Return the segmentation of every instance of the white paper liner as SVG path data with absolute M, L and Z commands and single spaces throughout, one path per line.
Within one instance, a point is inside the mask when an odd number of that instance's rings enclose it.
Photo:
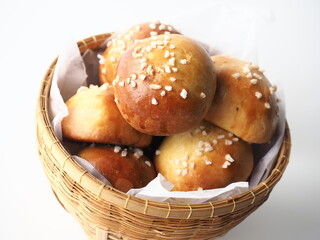
M 50 118 L 53 122 L 53 128 L 59 140 L 63 141 L 62 140 L 61 122 L 64 117 L 68 115 L 68 110 L 64 102 L 72 96 L 77 90 L 80 86 L 86 86 L 87 84 L 86 80 L 87 76 L 85 69 L 85 65 L 78 48 L 76 43 L 72 42 L 67 45 L 63 52 L 59 56 L 54 73 L 50 92 L 49 107 L 49 114 Z
M 233 183 L 224 188 L 208 190 L 183 192 L 171 191 L 173 185 L 160 174 L 144 188 L 128 190 L 128 194 L 149 200 L 162 201 L 176 203 L 187 203 L 192 204 L 224 199 L 244 192 L 255 186 L 266 178 L 274 166 L 283 138 L 285 126 L 285 118 L 284 103 L 280 104 L 280 122 L 276 134 L 268 144 L 253 145 L 253 149 L 259 152 L 258 157 L 260 159 L 255 159 L 258 163 L 253 171 L 250 182 L 241 182 Z M 67 106 L 63 103 L 74 94 L 80 86 L 87 86 L 90 84 L 98 84 L 98 62 L 97 53 L 89 50 L 81 57 L 76 43 L 71 43 L 60 55 L 55 70 L 50 95 L 49 110 L 54 130 L 58 138 L 63 142 L 61 130 L 61 121 L 68 113 Z M 238 57 L 247 56 L 249 60 L 255 59 L 255 45 L 252 38 L 254 28 L 248 30 L 247 37 L 247 41 L 243 41 L 240 45 L 234 44 L 234 46 L 228 50 L 226 55 L 230 55 Z M 83 159 L 74 156 L 75 160 L 84 168 L 105 183 L 110 185 L 109 181 L 102 176 L 93 166 Z M 221 12 L 216 20 L 223 22 L 223 18 L 229 18 L 231 13 L 221 7 Z M 224 50 L 220 51 L 209 47 L 205 47 L 212 53 L 224 54 Z M 235 27 L 238 33 L 239 23 L 231 27 L 229 23 L 227 31 L 232 32 L 230 28 Z M 73 146 L 66 146 L 68 149 L 76 147 L 81 149 L 81 144 Z M 220 36 L 218 43 L 223 41 L 226 36 Z M 253 20 L 256 20 L 256 16 L 248 21 L 254 25 Z M 249 48 L 251 42 L 254 50 Z M 190 30 L 191 26 L 187 25 L 185 27 Z M 226 43 L 223 49 L 227 48 L 228 43 Z M 205 42 L 200 39 L 200 42 Z
M 171 183 L 160 174 L 158 174 L 157 178 L 150 182 L 146 187 L 138 189 L 130 189 L 127 193 L 134 196 L 145 199 L 150 200 L 165 202 L 187 204 L 198 204 L 210 201 L 222 200 L 227 198 L 244 192 L 248 190 L 248 182 L 241 182 L 233 183 L 229 185 L 224 188 L 220 188 L 208 190 L 194 191 L 182 192 L 184 191 L 169 191 L 173 188 L 173 184 Z

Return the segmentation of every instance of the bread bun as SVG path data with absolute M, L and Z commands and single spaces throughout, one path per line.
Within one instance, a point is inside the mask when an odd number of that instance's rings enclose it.
M 216 82 L 213 63 L 205 50 L 199 44 L 187 37 L 175 34 L 169 35 L 161 35 L 139 41 L 130 47 L 122 56 L 119 63 L 117 71 L 117 77 L 113 82 L 115 89 L 115 95 L 119 109 L 123 116 L 129 124 L 139 131 L 156 136 L 164 136 L 184 132 L 197 125 L 204 117 L 211 105 L 215 90 Z
M 144 147 L 150 144 L 152 137 L 148 135 L 139 132 L 133 128 L 124 120 L 117 107 L 114 101 L 113 87 L 105 84 L 101 87 L 95 86 L 91 86 L 91 88 L 80 88 L 77 93 L 66 102 L 68 109 L 69 115 L 62 120 L 62 130 L 64 138 L 78 141 L 102 143 L 125 145 L 140 147 Z
M 249 144 L 236 137 L 232 134 L 207 122 L 203 121 L 200 125 L 190 131 L 179 134 L 166 137 L 159 149 L 158 153 L 155 157 L 155 164 L 156 170 L 160 173 L 167 179 L 174 184 L 173 191 L 187 191 L 212 189 L 225 187 L 234 182 L 247 180 L 251 173 L 253 168 L 253 157 L 251 147 Z
M 246 141 L 254 143 L 264 143 L 270 140 L 276 129 L 279 119 L 279 111 L 274 93 L 276 88 L 271 85 L 259 67 L 248 62 L 234 58 L 225 56 L 213 56 L 212 59 L 216 68 L 217 78 L 217 87 L 215 96 L 211 107 L 205 119 L 218 126 L 231 132 Z
M 148 22 L 139 25 L 135 25 L 123 33 L 117 36 L 107 43 L 107 47 L 103 54 L 99 70 L 100 82 L 102 84 L 107 82 L 111 84 L 114 79 L 115 79 L 117 66 L 120 59 L 125 50 L 131 46 L 135 41 L 162 34 L 167 33 L 180 33 L 170 25 L 163 24 L 159 22 Z
M 109 146 L 97 146 L 95 147 L 89 147 L 84 149 L 78 153 L 78 156 L 88 161 L 111 183 L 113 187 L 121 191 L 126 192 L 132 188 L 140 188 L 146 186 L 150 181 L 156 177 L 156 173 L 154 167 L 152 163 L 147 157 L 143 156 L 143 152 L 139 149 L 133 149 L 122 148 L 118 146 L 113 147 Z

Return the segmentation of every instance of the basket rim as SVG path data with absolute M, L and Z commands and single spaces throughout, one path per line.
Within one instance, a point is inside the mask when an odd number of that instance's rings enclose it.
M 252 189 L 241 194 L 222 200 L 209 202 L 198 204 L 182 204 L 161 202 L 143 199 L 125 193 L 105 184 L 93 176 L 85 170 L 75 161 L 55 135 L 49 116 L 48 107 L 49 98 L 52 79 L 58 56 L 51 64 L 46 72 L 41 84 L 39 96 L 37 102 L 37 112 L 36 116 L 37 134 L 37 140 L 39 152 L 48 150 L 59 166 L 64 171 L 77 183 L 86 190 L 95 195 L 98 201 L 107 201 L 122 208 L 147 215 L 165 218 L 196 219 L 219 216 L 232 213 L 237 210 L 252 206 L 253 208 L 257 203 L 262 204 L 268 197 L 273 188 L 281 178 L 289 161 L 291 146 L 291 142 L 290 129 L 286 121 L 285 133 L 276 164 L 268 178 Z M 81 53 L 88 49 L 97 49 L 112 33 L 105 33 L 103 34 L 95 35 L 77 42 L 79 48 Z

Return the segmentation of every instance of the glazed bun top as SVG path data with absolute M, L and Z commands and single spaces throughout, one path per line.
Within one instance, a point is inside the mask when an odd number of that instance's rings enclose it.
M 192 191 L 219 188 L 225 187 L 233 182 L 242 181 L 247 181 L 253 169 L 253 157 L 250 144 L 246 143 L 229 132 L 213 125 L 203 120 L 196 128 L 186 132 L 166 137 L 161 145 L 155 158 L 155 164 L 157 171 L 163 175 L 167 179 L 174 184 L 173 191 Z
M 238 59 L 226 56 L 213 56 L 212 59 L 216 68 L 217 78 L 217 86 L 216 93 L 208 113 L 204 119 L 216 125 L 233 133 L 244 140 L 253 143 L 264 143 L 270 140 L 276 129 L 279 119 L 279 110 L 275 96 L 276 87 L 271 85 L 268 80 L 258 66 Z
M 91 85 L 90 88 L 85 87 L 81 87 L 76 94 L 69 99 L 66 103 L 69 114 L 62 121 L 62 130 L 64 138 L 71 140 L 77 141 L 101 143 L 125 145 L 130 145 L 138 147 L 143 147 L 148 146 L 151 142 L 152 137 L 137 131 L 128 124 L 123 118 L 114 101 L 113 87 L 105 84 L 100 87 Z
M 182 35 L 172 34 L 165 34 L 142 40 L 131 46 L 122 56 L 119 63 L 117 71 L 117 76 L 113 82 L 115 89 L 115 95 L 117 104 L 121 113 L 128 123 L 139 131 L 156 136 L 164 136 L 179 133 L 187 130 L 195 126 L 203 119 L 209 108 L 212 102 L 216 86 L 216 81 L 214 71 L 214 66 L 206 51 L 195 41 Z
M 100 60 L 100 64 L 99 75 L 101 84 L 107 82 L 111 84 L 114 79 L 115 79 L 117 66 L 120 59 L 125 50 L 135 43 L 135 41 L 166 33 L 174 33 L 178 34 L 179 32 L 170 25 L 165 24 L 158 22 L 149 22 L 136 25 L 132 27 L 126 31 L 120 34 L 111 40 L 107 43 L 107 47 L 102 56 Z

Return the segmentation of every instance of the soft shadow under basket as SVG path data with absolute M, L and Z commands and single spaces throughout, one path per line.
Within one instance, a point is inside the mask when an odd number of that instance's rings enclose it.
M 37 138 L 39 155 L 45 172 L 49 180 L 54 193 L 61 204 L 81 225 L 89 239 L 105 240 L 111 239 L 211 239 L 223 235 L 242 221 L 268 199 L 269 195 L 281 177 L 288 163 L 291 145 L 290 132 L 286 124 L 285 134 L 276 164 L 268 178 L 253 189 L 242 194 L 219 201 L 215 201 L 201 204 L 174 204 L 162 202 L 150 201 L 131 196 L 106 185 L 83 169 L 71 156 L 56 137 L 48 116 L 48 105 L 51 82 L 57 59 L 56 59 L 47 71 L 41 85 L 40 93 L 37 105 Z M 97 49 L 110 34 L 101 34 L 79 41 L 78 46 L 82 54 L 87 49 Z

